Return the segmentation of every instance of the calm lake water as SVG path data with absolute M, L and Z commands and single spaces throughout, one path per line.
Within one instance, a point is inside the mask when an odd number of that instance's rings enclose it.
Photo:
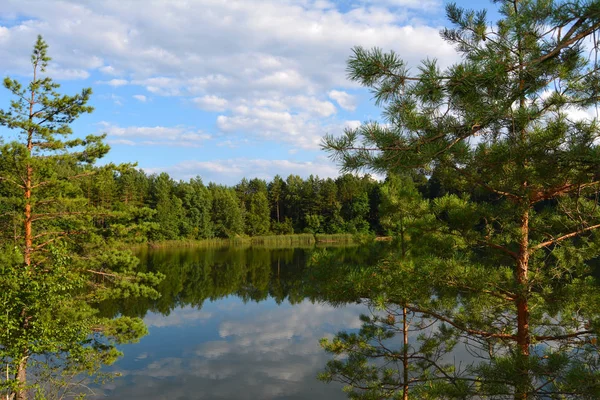
M 326 384 L 317 380 L 316 376 L 330 358 L 319 346 L 319 339 L 332 336 L 340 330 L 354 330 L 360 327 L 359 314 L 368 312 L 366 306 L 352 302 L 333 307 L 319 288 L 323 283 L 309 279 L 310 260 L 324 250 L 317 249 L 228 249 L 176 249 L 148 251 L 140 254 L 142 270 L 162 271 L 167 277 L 160 287 L 162 297 L 156 301 L 136 301 L 104 304 L 104 312 L 108 315 L 124 314 L 143 317 L 150 333 L 138 343 L 121 347 L 126 355 L 110 368 L 123 376 L 95 390 L 96 398 L 135 399 L 346 399 L 339 383 Z M 333 249 L 341 262 L 364 262 L 368 255 L 362 254 L 360 247 Z

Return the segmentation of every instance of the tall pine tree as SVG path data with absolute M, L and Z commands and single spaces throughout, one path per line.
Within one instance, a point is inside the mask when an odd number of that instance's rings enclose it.
M 91 167 L 95 161 L 105 155 L 109 148 L 101 140 L 105 137 L 91 135 L 84 138 L 73 138 L 70 124 L 81 115 L 93 111 L 87 104 L 92 90 L 86 89 L 73 96 L 58 94 L 59 85 L 44 74 L 50 60 L 45 41 L 38 36 L 31 58 L 33 72 L 31 81 L 25 86 L 9 77 L 4 80 L 4 87 L 14 96 L 8 110 L 0 110 L 0 124 L 16 132 L 15 140 L 0 146 L 0 191 L 2 195 L 2 218 L 13 224 L 13 229 L 1 236 L 0 301 L 3 306 L 0 318 L 0 357 L 6 368 L 6 379 L 0 383 L 9 398 L 26 399 L 33 390 L 41 398 L 44 386 L 27 377 L 28 366 L 40 363 L 44 355 L 58 362 L 49 371 L 59 370 L 68 375 L 84 371 L 93 373 L 104 363 L 113 362 L 119 354 L 114 344 L 135 340 L 145 333 L 146 329 L 141 320 L 123 317 L 112 320 L 98 317 L 94 306 L 100 300 L 122 296 L 146 295 L 156 297 L 157 293 L 151 286 L 157 283 L 158 276 L 134 272 L 137 259 L 128 253 L 107 249 L 105 245 L 106 229 L 97 221 L 109 217 L 109 204 L 90 204 L 78 182 L 95 172 Z M 112 184 L 113 175 L 109 173 L 106 180 Z
M 463 196 L 446 196 L 436 202 L 438 217 L 446 223 L 446 233 L 462 239 L 470 247 L 469 262 L 482 264 L 494 271 L 509 267 L 513 279 L 504 283 L 488 281 L 485 290 L 500 296 L 511 305 L 504 313 L 503 332 L 490 325 L 487 332 L 509 344 L 508 354 L 516 367 L 511 390 L 515 398 L 531 398 L 536 391 L 597 390 L 598 386 L 570 385 L 560 379 L 550 380 L 555 366 L 541 356 L 546 345 L 557 348 L 567 341 L 583 344 L 595 339 L 600 323 L 588 297 L 585 301 L 572 296 L 573 291 L 590 292 L 590 261 L 600 255 L 600 214 L 597 205 L 600 183 L 600 128 L 596 118 L 577 118 L 575 111 L 587 111 L 598 103 L 600 69 L 592 56 L 598 48 L 597 33 L 600 23 L 600 3 L 596 1 L 498 0 L 501 20 L 489 25 L 485 11 L 468 11 L 449 3 L 446 14 L 454 28 L 442 30 L 442 37 L 456 47 L 463 59 L 442 72 L 432 60 L 424 61 L 412 76 L 407 65 L 396 53 L 357 47 L 348 63 L 348 77 L 372 90 L 377 104 L 383 107 L 384 123 L 371 122 L 349 130 L 341 137 L 327 137 L 324 145 L 346 170 L 371 169 L 382 172 L 436 170 L 445 185 Z M 591 360 L 586 367 L 563 359 L 562 372 L 569 366 L 592 383 L 595 369 Z M 548 305 L 556 302 L 558 292 L 565 301 L 573 301 L 562 314 Z M 507 373 L 506 365 L 498 361 L 496 372 Z

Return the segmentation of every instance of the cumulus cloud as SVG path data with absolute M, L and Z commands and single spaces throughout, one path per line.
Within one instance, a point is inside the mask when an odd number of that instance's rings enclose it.
M 363 0 L 367 4 L 381 4 L 393 6 L 398 7 L 407 8 L 415 10 L 430 10 L 438 7 L 442 4 L 440 0 Z
M 110 144 L 117 145 L 122 145 L 133 146 L 137 143 L 133 141 L 125 139 L 109 139 L 106 141 Z
M 335 90 L 332 90 L 328 92 L 329 97 L 334 100 L 344 109 L 350 111 L 354 111 L 357 105 L 355 97 L 347 93 L 347 92 Z
M 48 67 L 46 71 L 46 75 L 50 76 L 54 79 L 63 80 L 82 80 L 86 79 L 91 75 L 88 71 L 84 69 L 70 68 L 62 68 L 59 66 L 54 65 Z
M 105 391 L 109 397 L 122 398 L 183 398 L 192 393 L 199 398 L 275 399 L 285 397 L 343 399 L 345 395 L 339 385 L 327 385 L 316 382 L 315 376 L 324 366 L 329 357 L 320 347 L 318 341 L 322 336 L 330 337 L 339 330 L 356 328 L 360 326 L 359 314 L 367 311 L 366 306 L 353 304 L 342 307 L 337 307 L 305 301 L 293 306 L 286 304 L 273 308 L 250 304 L 234 308 L 221 308 L 208 320 L 194 317 L 194 313 L 201 314 L 205 312 L 187 306 L 180 311 L 190 319 L 185 326 L 190 329 L 200 321 L 207 321 L 202 327 L 204 334 L 191 335 L 183 341 L 167 341 L 159 353 L 155 348 L 139 350 L 143 358 L 138 357 L 135 368 L 120 371 L 125 377 L 115 381 L 115 386 Z M 171 315 L 162 317 L 167 322 L 157 323 L 161 326 L 178 325 L 167 321 L 172 320 L 179 322 L 180 316 Z M 238 299 L 234 304 L 241 305 L 242 301 Z
M 104 81 L 97 81 L 96 84 L 108 85 L 114 87 L 118 87 L 126 85 L 129 83 L 127 80 L 123 79 L 110 79 L 112 80 Z
M 145 324 L 149 327 L 160 327 L 158 328 L 189 325 L 207 320 L 213 317 L 212 312 L 201 311 L 194 308 L 184 307 L 170 311 L 168 318 L 158 313 L 150 313 L 144 317 Z
M 105 66 L 103 66 L 97 69 L 102 73 L 108 75 L 118 75 L 119 73 L 115 68 L 109 65 Z
M 200 108 L 207 111 L 225 111 L 229 102 L 225 99 L 217 96 L 211 95 L 206 95 L 202 97 L 197 97 L 193 99 L 193 102 Z
M 211 138 L 211 136 L 198 130 L 183 126 L 168 127 L 162 126 L 153 126 L 149 127 L 143 126 L 136 126 L 122 127 L 105 122 L 100 122 L 101 131 L 107 133 L 107 139 L 109 143 L 114 144 L 161 146 L 199 147 L 205 141 Z
M 324 178 L 338 176 L 338 168 L 327 159 L 322 157 L 314 161 L 303 162 L 299 161 L 239 158 L 208 161 L 187 160 L 171 166 L 144 168 L 147 173 L 155 173 L 166 172 L 175 178 L 187 180 L 196 176 L 202 176 L 204 181 L 220 182 L 228 184 L 238 183 L 244 177 L 255 177 L 270 180 L 277 174 L 285 177 L 291 174 L 307 177 L 312 174 Z
M 262 140 L 281 142 L 300 148 L 315 150 L 319 149 L 324 134 L 332 134 L 342 132 L 346 123 L 325 118 L 332 116 L 336 111 L 335 106 L 329 102 L 307 97 L 290 97 L 284 99 L 265 101 L 259 100 L 246 105 L 240 105 L 231 109 L 229 114 L 218 116 L 216 122 L 217 128 L 226 134 L 242 134 Z M 257 106 L 261 103 L 265 106 Z
M 11 23 L 0 22 L 0 73 L 29 74 L 29 47 L 23 43 L 33 43 L 39 33 L 49 42 L 54 76 L 64 79 L 86 79 L 93 75 L 96 83 L 110 86 L 118 93 L 129 98 L 132 94 L 121 94 L 126 89 L 135 88 L 133 98 L 143 103 L 149 94 L 159 103 L 158 97 L 180 96 L 186 99 L 180 104 L 192 104 L 201 110 L 219 114 L 202 115 L 202 129 L 218 129 L 225 137 L 219 142 L 226 146 L 235 146 L 239 137 L 250 140 L 276 142 L 292 151 L 299 149 L 318 149 L 323 135 L 341 132 L 345 124 L 338 116 L 338 108 L 351 112 L 356 111 L 358 103 L 348 90 L 357 90 L 358 85 L 346 79 L 346 61 L 355 45 L 397 50 L 409 65 L 415 66 L 425 57 L 438 59 L 441 67 L 452 64 L 458 57 L 454 49 L 439 37 L 439 27 L 423 23 L 425 16 L 442 14 L 439 0 L 351 0 L 342 4 L 324 0 L 287 0 L 235 1 L 203 0 L 174 2 L 165 0 L 152 1 L 152 7 L 140 7 L 136 0 L 108 0 L 100 2 L 89 0 L 4 0 L 0 8 L 0 16 L 11 16 Z M 167 128 L 176 122 L 167 120 L 159 122 L 169 138 L 147 137 L 149 129 L 128 129 L 134 136 L 125 138 L 118 136 L 123 128 L 111 124 L 110 140 L 128 140 L 139 145 L 198 146 L 202 140 L 192 139 L 184 140 L 176 135 L 195 130 L 190 128 Z
M 135 94 L 137 95 L 133 95 L 132 97 L 137 100 L 144 103 L 145 102 L 148 100 L 147 96 L 139 94 Z
M 414 25 L 408 20 L 399 20 L 397 10 L 384 9 L 382 5 L 394 5 L 415 10 L 440 8 L 439 2 L 431 0 L 387 0 L 383 2 L 353 1 L 345 12 L 330 2 L 305 0 L 279 0 L 222 2 L 213 0 L 186 2 L 155 1 L 151 7 L 140 8 L 135 0 L 108 0 L 100 3 L 89 0 L 46 1 L 42 6 L 37 0 L 6 0 L 0 12 L 18 15 L 22 23 L 3 28 L 0 37 L 3 43 L 0 53 L 8 68 L 18 68 L 15 60 L 23 60 L 23 43 L 33 43 L 36 33 L 42 33 L 52 46 L 53 55 L 70 68 L 95 68 L 110 76 L 125 70 L 141 86 L 146 78 L 169 79 L 171 85 L 177 84 L 178 93 L 184 93 L 197 81 L 207 90 L 223 84 L 227 94 L 245 94 L 252 89 L 297 91 L 322 90 L 335 85 L 348 85 L 345 75 L 345 61 L 354 45 L 373 46 L 397 50 L 410 62 L 416 62 L 426 55 L 446 63 L 454 61 L 455 51 L 439 37 L 438 27 Z M 160 85 L 147 85 L 159 93 L 165 93 Z

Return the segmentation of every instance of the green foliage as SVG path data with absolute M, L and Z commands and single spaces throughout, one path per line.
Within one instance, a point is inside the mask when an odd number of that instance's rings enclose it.
M 469 11 L 448 3 L 446 10 L 452 27 L 443 30 L 440 35 L 456 48 L 463 59 L 443 71 L 429 59 L 412 71 L 397 53 L 356 47 L 348 62 L 348 77 L 371 90 L 377 104 L 383 108 L 383 121 L 368 122 L 339 136 L 326 136 L 324 146 L 346 172 L 368 169 L 389 175 L 381 190 L 380 219 L 383 228 L 403 238 L 399 260 L 372 273 L 388 277 L 382 280 L 364 278 L 359 287 L 366 291 L 363 296 L 398 305 L 412 300 L 402 288 L 418 277 L 435 289 L 431 299 L 418 299 L 419 310 L 463 333 L 464 339 L 477 341 L 489 362 L 473 366 L 470 373 L 478 379 L 473 396 L 496 398 L 560 398 L 564 395 L 592 399 L 600 386 L 595 349 L 597 312 L 593 308 L 598 296 L 575 297 L 568 294 L 577 287 L 584 294 L 598 289 L 591 274 L 599 253 L 600 214 L 597 207 L 600 127 L 596 118 L 574 118 L 574 113 L 598 104 L 600 70 L 585 44 L 599 48 L 595 33 L 600 27 L 599 2 L 527 0 L 522 1 L 498 1 L 501 20 L 490 25 L 484 12 Z M 422 200 L 409 180 L 399 185 L 392 175 L 417 176 L 430 173 L 430 181 L 418 189 L 431 200 Z M 412 278 L 399 273 L 408 261 L 419 266 Z M 578 374 L 585 377 L 585 383 L 571 380 Z M 352 209 L 346 208 L 343 215 L 348 222 Z
M 0 110 L 0 124 L 16 131 L 18 140 L 1 145 L 0 151 L 0 197 L 2 201 L 2 225 L 11 228 L 0 233 L 0 301 L 3 305 L 0 317 L 0 360 L 7 369 L 0 382 L 0 391 L 7 396 L 20 400 L 31 397 L 44 398 L 49 391 L 57 390 L 63 394 L 69 391 L 69 380 L 81 373 L 95 374 L 103 364 L 110 364 L 118 358 L 117 344 L 134 341 L 146 333 L 142 320 L 126 318 L 107 319 L 99 317 L 95 302 L 100 299 L 134 296 L 158 297 L 155 287 L 162 277 L 156 274 L 135 272 L 136 259 L 130 253 L 109 250 L 111 240 L 127 231 L 127 222 L 152 214 L 142 210 L 129 217 L 126 208 L 116 212 L 115 205 L 119 190 L 114 175 L 131 167 L 109 165 L 99 168 L 91 165 L 108 151 L 103 135 L 72 138 L 71 124 L 78 116 L 93 111 L 87 104 L 91 94 L 91 89 L 84 89 L 74 96 L 62 95 L 57 92 L 59 85 L 43 75 L 48 65 L 47 44 L 38 36 L 32 55 L 33 78 L 26 86 L 10 78 L 4 79 L 4 86 L 15 98 L 7 110 Z
M 362 326 L 358 333 L 338 333 L 332 340 L 322 339 L 320 343 L 324 350 L 337 357 L 328 363 L 326 369 L 319 375 L 319 379 L 328 382 L 335 380 L 346 384 L 344 389 L 350 399 L 379 399 L 398 398 L 405 392 L 414 398 L 466 398 L 470 393 L 470 387 L 460 377 L 453 364 L 443 360 L 456 346 L 455 334 L 452 330 L 442 329 L 428 335 L 425 330 L 436 321 L 429 316 L 416 313 L 405 307 L 389 306 L 382 310 L 373 309 L 372 314 L 361 316 Z M 398 342 L 397 334 L 406 337 L 406 342 Z
M 252 236 L 264 235 L 269 232 L 270 224 L 270 211 L 267 197 L 266 186 L 265 190 L 253 194 L 248 211 L 246 215 L 246 233 Z
M 219 237 L 231 238 L 244 233 L 244 224 L 242 212 L 235 191 L 220 185 L 210 184 L 209 188 L 213 202 L 211 212 L 215 235 Z
M 85 175 L 73 182 L 73 197 L 83 197 L 96 208 L 95 225 L 104 229 L 104 235 L 122 242 L 138 243 L 147 242 L 192 241 L 214 238 L 233 238 L 241 235 L 262 236 L 270 234 L 285 235 L 296 233 L 331 234 L 353 233 L 367 236 L 384 233 L 380 223 L 379 206 L 381 199 L 380 189 L 381 184 L 368 176 L 360 177 L 349 175 L 335 179 L 321 179 L 314 176 L 304 179 L 297 176 L 289 176 L 287 182 L 277 176 L 269 183 L 259 179 L 243 180 L 233 187 L 211 184 L 205 187 L 199 176 L 187 182 L 174 180 L 165 173 L 158 175 L 148 175 L 130 165 L 120 166 L 109 165 L 101 168 L 88 166 Z M 18 216 L 11 213 L 10 208 L 0 218 L 7 240 L 11 231 L 14 237 L 20 230 Z M 2 205 L 7 207 L 16 198 L 6 196 Z

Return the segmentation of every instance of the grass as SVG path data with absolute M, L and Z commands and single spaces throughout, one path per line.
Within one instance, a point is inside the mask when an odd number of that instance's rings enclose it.
M 150 248 L 154 249 L 176 247 L 183 248 L 187 247 L 202 248 L 217 248 L 231 246 L 245 245 L 249 245 L 250 243 L 249 239 L 236 238 L 232 239 L 216 238 L 211 239 L 206 239 L 196 240 L 190 239 L 168 240 L 158 241 L 127 245 L 127 248 L 133 249 Z
M 345 243 L 349 244 L 354 242 L 354 235 L 350 234 L 316 234 L 315 239 L 317 243 Z
M 241 247 L 245 246 L 268 247 L 312 247 L 316 245 L 349 245 L 357 242 L 357 238 L 351 234 L 315 234 L 306 233 L 304 234 L 280 235 L 272 235 L 249 237 L 219 238 L 196 240 L 188 239 L 172 240 L 168 240 L 135 244 L 123 244 L 123 247 L 134 250 L 145 248 L 152 248 L 154 249 L 176 247 L 183 248 L 187 247 L 202 248 L 216 248 L 232 246 Z
M 278 235 L 260 236 L 252 237 L 251 240 L 252 245 L 267 246 L 282 246 L 305 245 L 315 245 L 315 238 L 313 234 L 294 234 L 292 235 Z

